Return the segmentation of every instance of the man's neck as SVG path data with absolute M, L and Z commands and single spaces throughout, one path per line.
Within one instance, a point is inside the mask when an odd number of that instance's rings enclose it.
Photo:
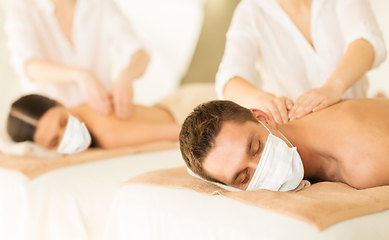
M 281 125 L 277 125 L 278 130 L 296 147 L 299 154 L 302 160 L 304 168 L 305 174 L 305 179 L 312 179 L 316 178 L 322 174 L 324 166 L 323 165 L 323 160 L 326 156 L 321 156 L 315 149 L 314 142 L 307 138 L 309 131 L 305 126 L 296 122 L 289 122 L 291 123 Z

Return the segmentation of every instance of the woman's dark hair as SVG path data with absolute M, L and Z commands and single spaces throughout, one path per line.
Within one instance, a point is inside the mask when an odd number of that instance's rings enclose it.
M 14 141 L 19 142 L 28 140 L 33 141 L 33 136 L 35 132 L 36 128 L 36 124 L 34 124 L 34 120 L 36 122 L 51 108 L 57 106 L 57 103 L 53 100 L 43 96 L 34 94 L 30 94 L 22 97 L 16 101 L 12 104 L 10 112 L 8 116 L 7 125 L 7 130 L 10 136 Z

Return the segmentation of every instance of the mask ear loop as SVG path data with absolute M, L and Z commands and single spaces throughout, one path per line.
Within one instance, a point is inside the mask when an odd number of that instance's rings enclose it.
M 30 124 L 31 125 L 36 127 L 38 122 L 37 120 L 22 113 L 16 110 L 12 109 L 11 108 L 10 115 L 19 119 Z
M 289 144 L 293 147 L 295 146 L 282 134 L 279 130 L 278 130 L 277 130 Z M 266 125 L 260 121 L 258 119 L 258 123 L 259 122 L 268 130 L 271 135 L 273 135 Z
M 284 138 L 293 148 L 294 146 L 282 133 L 278 130 L 277 130 Z
M 270 134 L 272 134 L 270 130 L 267 128 L 265 124 L 258 120 L 258 122 L 262 124 L 267 130 Z

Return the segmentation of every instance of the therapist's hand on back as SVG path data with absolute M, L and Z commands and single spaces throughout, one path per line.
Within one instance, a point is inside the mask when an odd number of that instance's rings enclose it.
M 318 111 L 339 102 L 341 100 L 343 93 L 341 90 L 335 88 L 327 87 L 325 85 L 319 88 L 309 90 L 300 96 L 296 101 L 289 113 L 289 118 L 291 122 L 296 119 L 301 118 L 308 114 L 312 112 Z
M 113 90 L 112 91 L 114 107 L 115 115 L 120 119 L 127 119 L 131 117 L 131 115 L 133 108 L 133 84 L 132 79 L 127 71 L 123 71 L 116 80 L 113 86 Z
M 231 100 L 248 107 L 258 108 L 266 112 L 271 115 L 278 124 L 282 124 L 289 121 L 288 116 L 288 112 L 293 106 L 293 101 L 283 96 L 279 97 L 275 96 L 275 95 L 257 88 L 249 82 L 242 78 L 238 77 L 233 77 L 235 78 L 230 79 L 225 86 L 223 93 L 225 98 Z
M 293 101 L 284 96 L 280 97 L 276 97 L 273 95 L 274 96 L 264 101 L 264 103 L 261 109 L 268 113 L 272 115 L 275 121 L 279 124 L 287 123 L 289 121 L 288 114 L 289 110 L 292 109 L 293 105 Z
M 148 55 L 142 50 L 139 50 L 133 54 L 129 65 L 121 71 L 113 86 L 112 92 L 114 108 L 116 117 L 120 119 L 126 119 L 130 118 L 132 113 L 133 107 L 133 81 L 138 78 L 142 76 L 146 70 L 150 59 Z
M 78 73 L 77 82 L 80 88 L 87 100 L 88 105 L 96 112 L 102 115 L 109 115 L 112 111 L 111 96 L 110 94 L 101 83 L 94 74 L 87 70 L 80 70 Z

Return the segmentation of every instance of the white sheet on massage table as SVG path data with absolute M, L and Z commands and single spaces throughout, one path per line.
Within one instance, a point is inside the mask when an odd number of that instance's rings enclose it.
M 183 165 L 179 149 L 172 150 L 121 157 L 59 169 L 44 174 L 30 181 L 18 172 L 0 169 L 0 239 L 24 240 L 29 239 L 45 240 L 70 239 L 100 239 L 105 229 L 106 239 L 213 239 L 363 239 L 386 239 L 389 234 L 387 227 L 388 211 L 372 214 L 343 222 L 320 233 L 309 225 L 295 219 L 247 205 L 219 196 L 210 196 L 183 189 L 174 189 L 136 185 L 127 185 L 120 188 L 121 183 L 138 174 L 160 168 L 168 168 Z
M 17 172 L 0 169 L 0 240 L 55 240 L 59 239 L 74 240 L 90 240 L 101 239 L 113 198 L 119 189 L 121 184 L 131 178 L 144 172 L 162 168 L 169 168 L 184 165 L 178 149 L 146 153 L 120 157 L 58 169 L 29 180 L 23 175 Z
M 283 240 L 288 239 L 305 240 L 332 240 L 336 239 L 343 240 L 363 240 L 370 239 L 381 240 L 388 239 L 389 233 L 388 224 L 389 214 L 388 210 L 344 221 L 320 232 L 310 225 L 290 217 L 255 207 L 220 196 L 213 196 L 202 194 L 186 189 L 174 189 L 151 186 L 133 185 L 124 185 L 115 197 L 105 232 L 105 240 L 113 239 L 120 240 L 138 239 L 147 240 L 158 240 L 162 239 L 177 240 L 199 240 L 221 239 L 226 240 L 249 239 L 262 239 Z

